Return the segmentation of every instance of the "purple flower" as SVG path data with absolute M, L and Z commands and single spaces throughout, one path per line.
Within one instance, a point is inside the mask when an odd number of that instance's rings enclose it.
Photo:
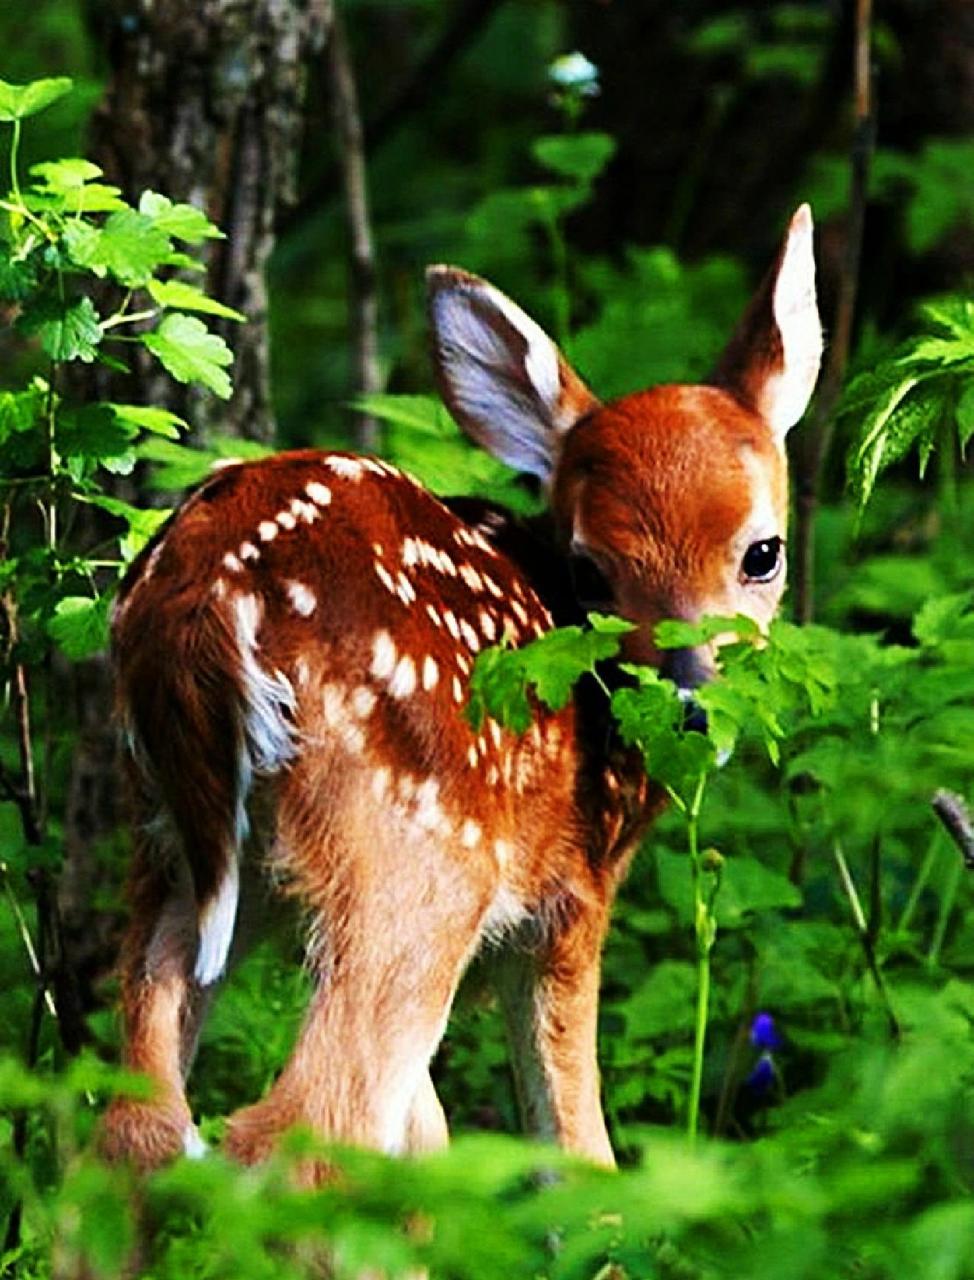
M 752 1071 L 745 1081 L 745 1085 L 756 1094 L 762 1095 L 768 1092 L 775 1080 L 775 1068 L 770 1053 L 765 1052 L 761 1055 Z
M 772 1015 L 765 1012 L 758 1012 L 752 1022 L 750 1032 L 750 1039 L 753 1046 L 764 1051 L 773 1051 L 781 1046 L 781 1039 L 777 1032 Z

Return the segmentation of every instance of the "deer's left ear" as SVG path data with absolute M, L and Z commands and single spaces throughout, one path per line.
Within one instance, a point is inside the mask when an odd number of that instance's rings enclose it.
M 812 216 L 808 204 L 803 204 L 793 215 L 777 259 L 752 300 L 719 363 L 712 380 L 731 391 L 765 418 L 779 441 L 800 420 L 810 400 L 819 372 L 823 343 L 816 298 Z

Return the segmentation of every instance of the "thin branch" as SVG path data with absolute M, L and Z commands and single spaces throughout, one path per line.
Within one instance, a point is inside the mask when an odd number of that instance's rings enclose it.
M 833 854 L 843 889 L 851 910 L 855 931 L 860 941 L 868 968 L 884 1007 L 891 1036 L 898 1039 L 900 1035 L 900 1026 L 892 1005 L 884 976 L 879 965 L 869 927 L 849 866 L 839 842 L 833 843 Z
M 378 306 L 374 246 L 370 222 L 363 134 L 357 90 L 341 13 L 335 8 L 328 42 L 327 65 L 334 126 L 341 167 L 345 217 L 349 241 L 349 305 L 357 394 L 369 394 L 382 390 L 378 354 Z M 378 424 L 370 414 L 357 414 L 354 443 L 362 450 L 374 451 L 378 444 Z
M 934 811 L 962 855 L 965 867 L 974 871 L 974 826 L 964 798 L 957 794 L 943 789 L 936 792 L 931 802 Z
M 810 426 L 805 434 L 806 446 L 797 491 L 795 618 L 801 623 L 811 622 L 814 616 L 814 531 L 823 473 L 833 440 L 836 410 L 849 357 L 858 285 L 870 164 L 875 138 L 875 106 L 871 77 L 871 26 L 872 0 L 857 0 L 854 45 L 853 93 L 854 131 L 851 153 L 850 195 L 844 252 L 826 363 Z

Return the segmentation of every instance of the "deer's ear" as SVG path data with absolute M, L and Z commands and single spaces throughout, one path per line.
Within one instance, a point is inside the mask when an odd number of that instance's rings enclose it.
M 598 403 L 543 330 L 509 299 L 484 280 L 452 267 L 432 266 L 426 272 L 435 372 L 444 401 L 461 428 L 488 452 L 514 468 L 550 481 L 565 433 Z
M 801 418 L 811 397 L 818 376 L 823 346 L 822 334 L 816 299 L 812 217 L 808 204 L 804 204 L 793 215 L 777 258 L 747 309 L 716 370 L 713 381 L 735 393 L 743 401 L 763 416 L 779 439 Z

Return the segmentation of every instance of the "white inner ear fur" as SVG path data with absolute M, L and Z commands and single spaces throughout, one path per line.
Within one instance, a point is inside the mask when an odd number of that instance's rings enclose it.
M 542 328 L 499 291 L 482 281 L 467 281 L 437 290 L 431 301 L 441 371 L 449 387 L 451 406 L 468 432 L 496 457 L 515 468 L 549 481 L 555 465 L 559 436 L 572 425 L 569 414 L 560 410 L 562 395 L 558 350 Z M 523 341 L 524 346 L 490 323 L 490 312 L 496 313 Z
M 822 333 L 816 299 L 812 220 L 809 206 L 801 206 L 793 217 L 773 293 L 773 315 L 782 343 L 782 370 L 771 379 L 765 394 L 765 416 L 776 433 L 781 437 L 799 421 L 807 406 L 817 379 L 823 347 Z

